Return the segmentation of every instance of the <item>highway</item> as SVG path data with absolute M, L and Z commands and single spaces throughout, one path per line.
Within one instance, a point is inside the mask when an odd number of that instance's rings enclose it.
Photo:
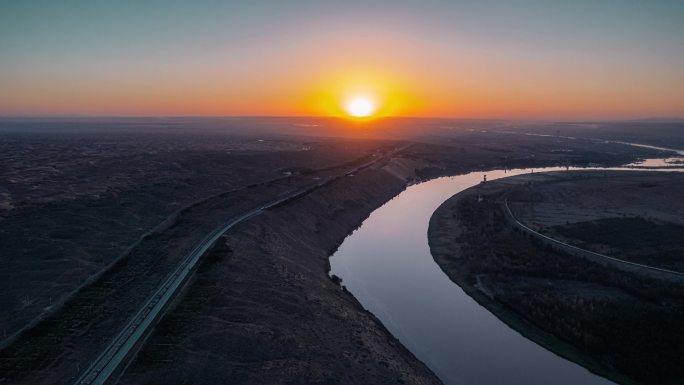
M 80 376 L 74 384 L 81 385 L 104 384 L 123 367 L 137 347 L 141 343 L 163 314 L 165 309 L 171 301 L 184 286 L 205 254 L 226 231 L 264 211 L 307 194 L 314 190 L 343 177 L 349 176 L 376 163 L 383 159 L 388 159 L 411 145 L 409 144 L 396 149 L 341 174 L 322 179 L 316 183 L 290 193 L 232 219 L 209 234 L 184 257 L 176 268 L 145 302 L 137 312 L 126 324 L 85 371 Z
M 520 229 L 537 238 L 562 248 L 575 254 L 579 253 L 593 260 L 609 263 L 618 267 L 629 267 L 631 271 L 641 272 L 676 281 L 684 281 L 684 273 L 680 272 L 656 267 L 629 261 L 601 254 L 572 245 L 542 234 L 530 228 L 518 220 L 514 215 L 508 204 L 508 200 L 504 198 L 504 205 L 507 213 L 510 218 Z

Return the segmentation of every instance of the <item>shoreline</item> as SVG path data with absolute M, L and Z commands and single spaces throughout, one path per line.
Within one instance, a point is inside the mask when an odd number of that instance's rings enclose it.
M 313 191 L 306 196 L 268 210 L 224 234 L 222 241 L 232 251 L 208 259 L 175 308 L 170 310 L 120 379 L 121 384 L 144 384 L 167 379 L 183 379 L 195 383 L 221 383 L 230 380 L 237 383 L 285 383 L 296 380 L 302 384 L 337 379 L 342 383 L 380 383 L 440 384 L 438 377 L 394 336 L 390 333 L 376 316 L 362 306 L 356 298 L 328 276 L 330 269 L 329 256 L 370 213 L 405 189 L 407 182 L 377 165 Z M 198 360 L 211 364 L 204 373 L 195 372 L 196 364 L 182 364 Z M 167 360 L 178 361 L 176 366 L 161 364 Z M 174 347 L 165 346 L 171 339 Z M 221 350 L 212 348 L 214 344 L 221 346 Z M 317 232 L 317 237 L 304 236 Z M 208 332 L 212 341 L 205 340 Z M 196 305 L 207 300 L 207 305 Z M 227 330 L 224 325 L 235 325 Z
M 524 182 L 526 175 L 519 175 L 505 178 L 468 188 L 453 195 L 439 206 L 430 218 L 428 234 L 428 242 L 433 259 L 444 273 L 469 296 L 503 322 L 529 340 L 557 355 L 581 366 L 593 373 L 615 382 L 627 385 L 635 385 L 640 383 L 622 373 L 611 369 L 572 344 L 537 325 L 523 314 L 508 305 L 490 297 L 485 291 L 477 287 L 477 283 L 471 283 L 475 274 L 463 259 L 459 261 L 458 255 L 463 255 L 458 252 L 461 243 L 455 240 L 453 234 L 459 234 L 461 227 L 459 221 L 453 219 L 456 206 L 462 199 L 466 199 L 480 193 L 504 190 L 515 184 L 519 184 Z M 639 171 L 624 170 L 629 173 Z M 579 173 L 583 171 L 573 171 Z
M 638 383 L 632 382 L 628 379 L 605 371 L 598 362 L 589 358 L 567 342 L 545 331 L 532 323 L 523 316 L 505 305 L 494 300 L 475 286 L 466 283 L 464 277 L 459 277 L 448 266 L 448 262 L 444 260 L 444 256 L 434 250 L 433 246 L 436 236 L 432 236 L 433 231 L 428 231 L 428 242 L 435 261 L 443 272 L 470 297 L 501 321 L 524 337 L 554 354 L 579 365 L 591 372 L 621 384 L 632 385 L 638 385 Z M 432 228 L 434 215 L 429 223 Z M 439 207 L 435 214 L 443 207 Z
M 446 164 L 444 168 L 436 167 L 429 161 L 423 161 L 424 153 L 419 152 L 415 156 L 413 149 L 410 155 L 403 158 L 405 164 L 393 164 L 394 168 L 390 170 L 383 167 L 375 167 L 358 173 L 352 178 L 343 178 L 332 186 L 315 191 L 311 194 L 268 211 L 267 216 L 274 221 L 282 221 L 283 211 L 288 219 L 299 218 L 308 223 L 302 228 L 308 231 L 303 233 L 301 237 L 309 237 L 307 249 L 311 245 L 318 245 L 322 242 L 327 242 L 326 237 L 335 236 L 339 238 L 334 245 L 328 244 L 320 249 L 320 254 L 315 257 L 324 259 L 321 277 L 315 277 L 316 281 L 325 278 L 323 285 L 327 287 L 327 282 L 332 280 L 328 276 L 330 269 L 330 257 L 335 249 L 341 245 L 349 234 L 353 232 L 375 209 L 393 198 L 406 188 L 407 184 L 414 180 L 447 175 L 456 175 L 466 173 L 475 169 L 482 170 L 493 170 L 501 167 L 500 160 L 494 160 L 488 164 L 473 165 L 460 163 Z M 352 294 L 347 293 L 345 301 L 351 302 L 355 313 L 364 313 L 365 317 L 372 318 L 388 338 L 383 348 L 402 351 L 401 356 L 405 357 L 411 356 L 417 363 L 411 365 L 424 365 L 393 336 L 387 330 L 378 319 L 361 305 Z M 352 215 L 354 223 L 335 223 L 335 216 L 344 214 L 351 209 L 349 205 L 359 205 L 361 201 L 365 203 L 351 211 L 360 210 Z M 520 160 L 526 164 L 534 163 L 538 167 L 542 167 L 556 160 Z M 246 272 L 245 275 L 230 276 L 232 280 L 239 283 L 245 280 L 253 278 L 252 272 Z M 250 248 L 246 249 L 250 254 L 273 246 L 256 243 Z M 323 227 L 320 233 L 318 224 L 325 220 L 328 226 L 335 226 L 333 234 L 328 234 L 329 229 Z M 352 197 L 346 195 L 350 192 L 339 184 L 351 186 L 360 195 Z M 355 183 L 362 177 L 369 178 L 366 185 Z M 170 309 L 163 318 L 174 317 L 175 309 Z M 242 226 L 235 231 L 240 231 L 244 228 L 254 229 L 253 223 Z M 289 290 L 290 282 L 282 282 L 284 290 Z M 258 218 L 259 226 L 267 226 L 262 223 L 262 215 Z M 382 362 L 374 365 L 383 371 L 383 366 Z M 231 237 L 232 242 L 241 242 L 239 238 Z M 262 309 L 257 307 L 248 311 L 258 312 Z M 259 259 L 262 255 L 252 254 L 252 258 Z M 398 367 L 399 371 L 408 370 L 408 367 Z M 182 298 L 178 298 L 178 303 L 188 302 Z M 281 227 L 281 231 L 289 230 L 287 226 Z M 330 215 L 334 218 L 320 218 L 325 215 Z M 241 268 L 249 269 L 250 266 L 243 264 Z M 317 222 L 313 227 L 309 226 L 311 221 Z M 306 350 L 308 355 L 316 349 Z M 340 349 L 336 349 L 336 353 L 345 353 Z M 353 355 L 358 353 L 357 349 L 352 349 Z M 183 294 L 190 296 L 191 289 Z M 412 162 L 423 162 L 420 166 Z M 281 321 L 274 319 L 273 325 Z M 294 207 L 300 207 L 298 214 Z M 320 288 L 314 294 L 320 295 Z M 306 214 L 297 217 L 302 211 Z M 326 195 L 335 195 L 334 199 Z M 316 208 L 316 204 L 325 204 Z M 201 339 L 201 335 L 196 335 L 197 339 Z M 319 235 L 311 237 L 314 232 Z M 254 238 L 254 234 L 246 236 Z M 223 271 L 228 276 L 229 271 Z M 371 330 L 378 330 L 376 326 Z M 338 291 L 340 286 L 335 286 Z M 133 367 L 134 361 L 129 368 Z

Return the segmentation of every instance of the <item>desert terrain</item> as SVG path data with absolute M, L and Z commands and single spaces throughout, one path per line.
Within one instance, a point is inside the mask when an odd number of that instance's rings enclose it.
M 400 141 L 368 137 L 362 129 L 357 138 L 324 136 L 319 125 L 300 126 L 299 120 L 269 121 L 272 125 L 304 130 L 306 136 L 255 130 L 259 135 L 237 135 L 228 127 L 200 127 L 194 130 L 163 122 L 129 122 L 113 132 L 110 123 L 102 123 L 102 130 L 67 125 L 42 129 L 34 122 L 24 131 L 6 129 L 3 145 L 3 209 L 0 222 L 3 294 L 1 369 L 0 383 L 70 383 L 76 379 L 192 248 L 207 234 L 245 212 L 297 191 L 306 191 L 230 230 L 186 286 L 121 379 L 126 383 L 156 383 L 148 372 L 165 373 L 188 382 L 223 382 L 240 377 L 240 382 L 269 381 L 328 382 L 433 383 L 439 381 L 327 274 L 329 254 L 374 209 L 412 183 L 438 176 L 505 167 L 538 167 L 556 165 L 622 164 L 664 153 L 660 151 L 604 142 L 494 133 L 484 128 L 494 123 L 475 124 L 471 127 L 429 128 L 420 140 L 416 140 L 418 129 L 410 130 L 405 121 L 398 122 L 399 129 L 412 133 Z M 248 361 L 262 369 L 256 371 L 225 347 L 237 342 L 241 352 L 253 351 Z M 218 343 L 207 342 L 201 335 L 214 328 Z M 307 187 L 341 175 L 331 183 L 312 190 Z M 357 166 L 377 161 L 371 168 L 350 174 Z M 305 318 L 278 317 L 290 312 Z M 194 360 L 191 353 L 201 351 L 202 359 Z M 212 299 L 209 306 L 194 298 Z M 168 339 L 180 342 L 172 350 Z M 305 308 L 294 313 L 297 303 Z M 403 149 L 390 155 L 389 149 Z

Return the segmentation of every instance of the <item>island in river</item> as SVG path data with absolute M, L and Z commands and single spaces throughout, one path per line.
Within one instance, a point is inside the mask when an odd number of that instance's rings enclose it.
M 684 336 L 680 333 L 684 320 L 684 278 L 672 273 L 654 274 L 654 269 L 639 267 L 633 264 L 650 266 L 656 269 L 681 270 L 684 205 L 675 197 L 684 187 L 684 174 L 635 171 L 571 171 L 556 173 L 528 174 L 484 183 L 457 194 L 441 205 L 431 218 L 428 235 L 432 255 L 444 272 L 470 295 L 508 324 L 529 338 L 553 351 L 619 383 L 632 384 L 666 384 L 683 383 L 684 373 L 681 358 L 684 354 Z M 629 262 L 605 262 L 554 244 L 545 237 Z

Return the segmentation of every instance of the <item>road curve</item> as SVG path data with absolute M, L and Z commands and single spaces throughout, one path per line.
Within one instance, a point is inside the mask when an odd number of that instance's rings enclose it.
M 620 267 L 620 265 L 631 268 L 630 271 L 639 271 L 647 273 L 652 276 L 654 273 L 658 276 L 663 278 L 678 281 L 684 281 L 684 273 L 652 266 L 629 261 L 601 254 L 572 245 L 542 234 L 532 229 L 521 222 L 516 218 L 509 207 L 507 197 L 504 202 L 506 213 L 516 226 L 525 232 L 537 238 L 557 246 L 574 253 L 579 253 L 592 259 L 610 263 L 611 264 Z
M 131 354 L 164 313 L 165 308 L 183 287 L 198 265 L 199 261 L 223 234 L 232 227 L 249 219 L 264 211 L 307 194 L 342 177 L 348 176 L 370 166 L 383 159 L 388 159 L 411 145 L 407 144 L 341 174 L 326 178 L 305 188 L 293 192 L 231 220 L 213 231 L 208 235 L 182 259 L 178 266 L 126 324 L 101 353 L 81 375 L 74 384 L 79 385 L 95 385 L 104 384 L 125 365 Z

